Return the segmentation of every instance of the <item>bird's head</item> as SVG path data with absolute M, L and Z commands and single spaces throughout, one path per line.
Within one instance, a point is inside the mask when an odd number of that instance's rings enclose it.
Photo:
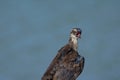
M 71 39 L 72 38 L 77 38 L 75 39 L 81 38 L 81 36 L 82 30 L 79 28 L 73 28 L 70 34 Z

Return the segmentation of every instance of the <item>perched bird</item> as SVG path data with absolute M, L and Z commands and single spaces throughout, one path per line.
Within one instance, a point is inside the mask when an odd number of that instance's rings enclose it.
M 44 74 L 41 79 L 44 80 L 76 80 L 76 79 L 80 74 L 83 70 L 85 60 L 83 56 L 79 55 L 77 48 L 78 50 L 78 39 L 82 37 L 81 36 L 82 30 L 79 28 L 73 28 L 71 32 L 70 31 L 70 36 L 68 44 L 67 44 L 61 48 L 58 52 L 56 56 L 53 60 Z

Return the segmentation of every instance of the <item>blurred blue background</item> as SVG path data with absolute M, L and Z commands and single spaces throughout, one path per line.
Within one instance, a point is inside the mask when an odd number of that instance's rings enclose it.
M 120 80 L 120 69 L 119 71 L 120 65 L 120 0 L 65 0 L 67 1 L 50 0 L 44 1 L 46 0 L 0 0 L 0 80 L 40 80 L 41 77 L 56 54 L 58 50 L 68 42 L 69 35 L 71 28 L 76 27 L 80 27 L 83 31 L 82 35 L 82 39 L 79 40 L 79 50 L 80 54 L 84 56 L 86 60 L 84 70 L 77 80 Z

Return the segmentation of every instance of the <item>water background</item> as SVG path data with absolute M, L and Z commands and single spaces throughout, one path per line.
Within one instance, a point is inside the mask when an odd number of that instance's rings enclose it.
M 83 31 L 82 35 L 82 39 L 79 40 L 79 53 L 85 57 L 85 65 L 84 70 L 77 80 L 120 80 L 120 1 L 118 0 L 62 0 L 46 0 L 48 1 L 42 0 L 0 0 L 0 80 L 39 80 L 56 54 L 59 49 L 68 42 L 69 34 L 70 30 L 74 27 L 80 27 Z

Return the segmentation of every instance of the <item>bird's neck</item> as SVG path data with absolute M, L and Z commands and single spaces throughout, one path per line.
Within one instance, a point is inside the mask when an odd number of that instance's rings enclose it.
M 70 46 L 76 51 L 77 51 L 78 45 L 78 38 L 73 36 L 70 36 L 69 41 Z

